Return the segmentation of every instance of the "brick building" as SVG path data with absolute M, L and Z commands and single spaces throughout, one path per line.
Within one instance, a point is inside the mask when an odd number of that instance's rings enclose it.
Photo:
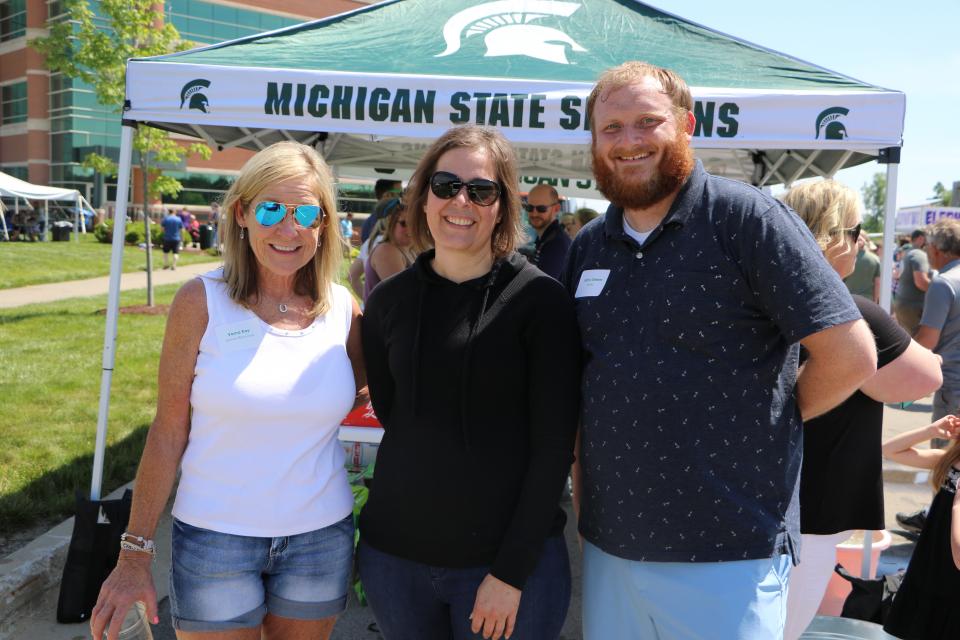
M 120 138 L 120 116 L 112 109 L 99 104 L 91 87 L 80 80 L 71 80 L 59 74 L 51 74 L 43 65 L 42 56 L 28 45 L 28 41 L 46 34 L 46 21 L 65 19 L 61 0 L 0 0 L 0 171 L 34 183 L 78 189 L 96 206 L 114 199 L 115 185 L 97 178 L 79 164 L 92 151 L 117 158 Z M 372 2 L 367 0 L 167 0 L 164 4 L 164 19 L 174 24 L 183 39 L 201 45 L 233 39 L 356 9 Z M 166 203 L 204 204 L 219 196 L 251 152 L 241 149 L 214 152 L 209 161 L 189 157 L 185 165 L 165 171 L 185 184 L 177 199 L 165 198 Z M 133 202 L 141 201 L 140 180 L 134 175 Z M 90 0 L 91 9 L 99 15 L 99 1 Z

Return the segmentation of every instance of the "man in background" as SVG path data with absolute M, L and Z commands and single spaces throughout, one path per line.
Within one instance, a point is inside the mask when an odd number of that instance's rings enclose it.
M 857 240 L 858 252 L 853 273 L 845 279 L 844 283 L 851 294 L 860 295 L 877 303 L 879 302 L 881 263 L 879 258 L 869 247 L 870 242 L 865 232 L 861 232 Z
M 365 242 L 372 232 L 378 220 L 383 216 L 384 206 L 389 199 L 399 197 L 402 193 L 402 182 L 398 180 L 378 179 L 375 184 L 374 191 L 377 202 L 373 212 L 367 218 L 362 225 L 361 230 L 361 243 Z
M 529 193 L 524 207 L 528 215 L 529 224 L 537 234 L 533 252 L 530 262 L 555 279 L 559 279 L 565 258 L 571 244 L 571 239 L 563 230 L 556 219 L 561 207 L 559 195 L 554 187 L 546 184 L 541 184 L 534 187 Z
M 918 229 L 911 234 L 911 241 L 910 248 L 906 249 L 902 260 L 896 297 L 894 304 L 895 317 L 902 327 L 913 337 L 917 332 L 923 311 L 925 294 L 930 285 L 929 264 L 928 257 L 924 250 L 926 239 L 925 231 Z
M 170 209 L 167 214 L 163 219 L 161 223 L 163 230 L 162 246 L 163 258 L 163 269 L 170 269 L 175 270 L 178 259 L 184 226 L 182 219 Z M 167 259 L 171 253 L 173 254 L 171 265 Z

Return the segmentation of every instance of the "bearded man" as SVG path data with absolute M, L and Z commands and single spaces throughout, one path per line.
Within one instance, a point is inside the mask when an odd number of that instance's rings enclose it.
M 751 186 L 707 174 L 689 147 L 695 122 L 691 94 L 685 82 L 674 72 L 637 61 L 605 71 L 590 96 L 593 166 L 599 188 L 612 203 L 605 216 L 585 227 L 572 244 L 562 281 L 575 299 L 586 357 L 581 428 L 574 472 L 575 499 L 584 546 L 584 637 L 588 640 L 616 638 L 782 638 L 788 570 L 800 558 L 798 495 L 802 421 L 824 413 L 845 399 L 876 371 L 874 340 L 843 284 L 800 219 L 784 205 Z M 801 343 L 808 354 L 801 369 L 797 361 Z

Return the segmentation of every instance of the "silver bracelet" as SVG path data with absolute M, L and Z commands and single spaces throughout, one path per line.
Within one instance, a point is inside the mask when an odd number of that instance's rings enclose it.
M 146 553 L 152 556 L 155 555 L 155 545 L 153 540 L 138 536 L 126 532 L 121 535 L 121 541 L 120 546 L 122 550 Z

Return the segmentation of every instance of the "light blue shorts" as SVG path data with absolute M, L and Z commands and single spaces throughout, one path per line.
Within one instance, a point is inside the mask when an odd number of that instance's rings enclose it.
M 221 533 L 193 526 L 174 518 L 172 533 L 172 564 L 170 576 L 170 597 L 173 626 L 182 631 L 214 631 L 258 627 L 267 613 L 282 617 L 303 620 L 317 620 L 338 614 L 345 609 L 349 581 L 352 573 L 354 533 L 353 513 L 340 521 L 322 529 L 292 536 L 273 538 L 240 536 Z
M 642 562 L 628 560 L 610 555 L 584 540 L 583 571 L 583 616 L 584 640 L 767 640 L 782 638 L 786 614 L 787 587 L 791 563 L 790 555 L 781 555 L 771 559 L 701 563 Z

